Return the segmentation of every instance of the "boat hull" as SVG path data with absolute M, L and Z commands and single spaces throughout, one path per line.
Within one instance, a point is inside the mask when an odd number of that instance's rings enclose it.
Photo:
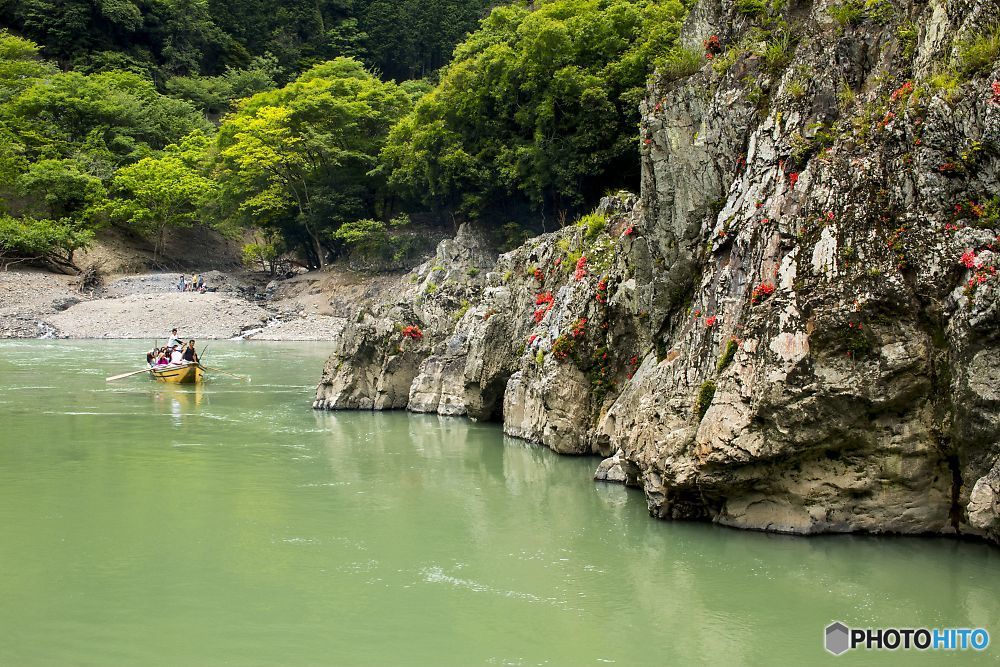
M 167 366 L 151 369 L 150 374 L 159 382 L 183 384 L 190 384 L 202 382 L 203 376 L 203 370 L 201 366 L 197 364 L 191 364 L 180 366 Z

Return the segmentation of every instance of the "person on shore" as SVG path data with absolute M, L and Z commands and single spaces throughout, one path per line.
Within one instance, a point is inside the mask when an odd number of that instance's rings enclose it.
M 205 287 L 204 278 L 203 274 L 198 274 L 198 277 L 196 285 L 198 290 L 203 293 Z
M 166 348 L 180 347 L 184 345 L 183 340 L 180 339 L 178 335 L 178 329 L 174 327 L 171 331 L 171 335 L 168 340 Z
M 200 361 L 195 348 L 195 340 L 191 339 L 184 348 L 182 355 L 183 361 L 189 363 L 199 363 Z
M 186 285 L 185 276 L 181 273 L 178 280 L 177 287 L 178 291 L 186 291 Z

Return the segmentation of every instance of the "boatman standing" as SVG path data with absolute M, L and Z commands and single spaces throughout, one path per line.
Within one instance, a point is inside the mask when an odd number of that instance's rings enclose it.
M 174 327 L 171 331 L 171 336 L 167 344 L 168 348 L 176 347 L 181 348 L 184 344 L 183 340 L 180 339 L 178 335 L 178 329 Z

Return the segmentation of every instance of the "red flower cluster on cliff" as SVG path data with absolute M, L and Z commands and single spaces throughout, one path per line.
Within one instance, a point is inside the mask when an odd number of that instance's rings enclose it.
M 716 323 L 718 318 L 714 315 L 713 315 L 705 319 L 705 328 L 709 328 L 713 327 Z
M 883 128 L 887 126 L 895 117 L 895 113 L 891 111 L 888 111 L 883 118 L 880 124 Z
M 586 334 L 586 328 L 587 318 L 579 318 L 574 324 L 570 334 L 574 338 L 578 338 Z
M 533 272 L 533 276 L 536 280 L 540 282 L 544 282 L 544 277 L 545 279 L 544 273 L 541 269 L 536 267 Z
M 637 355 L 633 355 L 629 361 L 629 369 L 627 373 L 627 378 L 631 379 L 634 375 L 639 364 L 639 360 Z
M 790 189 L 794 189 L 795 186 L 799 178 L 799 172 L 792 172 L 788 174 L 789 185 Z
M 890 101 L 895 102 L 904 96 L 912 93 L 913 89 L 913 83 L 910 81 L 908 81 L 894 91 L 890 96 Z
M 533 314 L 534 323 L 540 323 L 545 316 L 554 306 L 554 298 L 551 292 L 544 292 L 536 295 L 534 304 L 541 307 L 535 310 Z
M 1000 105 L 1000 81 L 994 81 L 992 84 L 992 103 Z
M 635 227 L 630 225 L 630 226 L 625 229 L 624 233 L 626 236 L 630 236 L 634 235 L 635 231 Z
M 721 52 L 722 50 L 720 39 L 716 34 L 714 34 L 703 40 L 703 45 L 705 52 L 705 58 L 711 59 L 713 55 Z
M 995 267 L 989 267 L 989 271 L 977 271 L 968 282 L 968 287 L 972 288 L 980 284 L 985 283 L 989 276 L 996 273 Z
M 974 250 L 967 250 L 961 257 L 960 262 L 965 268 L 973 270 L 973 274 L 967 282 L 967 295 L 971 296 L 976 287 L 986 282 L 991 276 L 995 276 L 997 273 L 996 267 L 992 265 L 984 265 L 982 258 L 978 256 Z
M 423 337 L 423 333 L 419 326 L 415 325 L 408 325 L 402 329 L 402 335 L 406 338 L 414 340 L 421 340 Z
M 752 293 L 752 303 L 757 304 L 775 292 L 775 286 L 769 282 L 764 282 L 755 287 Z
M 949 161 L 942 164 L 937 168 L 940 173 L 949 173 L 955 171 L 956 167 L 954 163 Z
M 595 299 L 598 303 L 603 304 L 607 304 L 607 285 L 606 281 L 603 277 L 598 283 L 596 292 L 595 293 Z
M 580 257 L 576 264 L 576 268 L 574 273 L 574 277 L 576 281 L 582 280 L 587 274 L 587 259 L 585 255 Z

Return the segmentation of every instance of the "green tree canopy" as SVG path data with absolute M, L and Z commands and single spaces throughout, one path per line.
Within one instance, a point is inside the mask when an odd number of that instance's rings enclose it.
M 202 161 L 206 155 L 208 139 L 200 135 L 192 135 L 179 145 L 171 145 L 157 157 L 146 157 L 117 171 L 113 180 L 113 191 L 117 196 L 108 202 L 105 208 L 111 218 L 133 225 L 155 238 L 154 259 L 162 247 L 166 229 L 171 226 L 189 226 L 200 220 L 200 214 L 214 201 L 217 194 L 217 183 L 202 174 L 204 167 Z
M 376 209 L 380 182 L 377 175 L 370 173 L 391 126 L 411 108 L 411 98 L 398 85 L 380 81 L 353 59 L 341 58 L 317 65 L 283 88 L 258 94 L 241 102 L 237 111 L 224 120 L 218 134 L 218 174 L 230 216 L 248 223 L 280 229 L 292 246 L 300 237 L 308 240 L 307 251 L 320 266 L 326 263 L 331 233 L 343 222 L 367 216 Z
M 393 187 L 430 207 L 456 207 L 475 214 L 514 193 L 538 209 L 568 209 L 590 203 L 607 187 L 630 184 L 638 173 L 635 165 L 637 109 L 647 78 L 657 59 L 666 56 L 674 46 L 687 8 L 678 0 L 544 0 L 531 7 L 523 3 L 496 8 L 473 34 L 456 48 L 454 61 L 444 70 L 439 86 L 419 101 L 411 114 L 394 128 L 382 153 L 383 167 Z
M 55 73 L 38 79 L 19 93 L 0 105 L 0 121 L 20 137 L 29 156 L 33 158 L 69 157 L 85 151 L 95 159 L 107 160 L 114 166 L 134 161 L 183 137 L 194 130 L 207 128 L 207 124 L 190 103 L 160 95 L 151 81 L 135 73 L 115 71 L 89 75 L 76 72 Z

